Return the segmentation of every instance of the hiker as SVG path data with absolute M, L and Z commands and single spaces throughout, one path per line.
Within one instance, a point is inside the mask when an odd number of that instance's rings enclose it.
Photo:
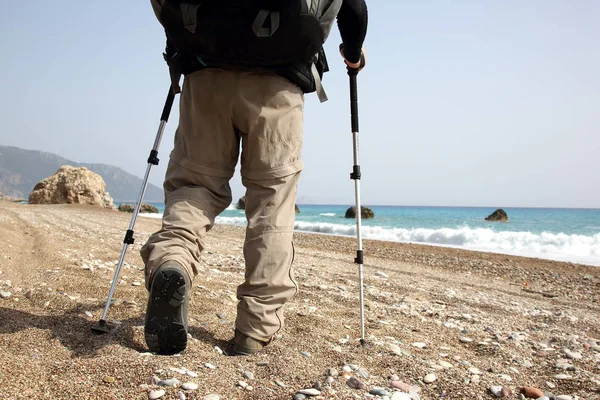
M 140 252 L 145 264 L 146 284 L 149 294 L 145 324 L 145 338 L 150 351 L 162 354 L 174 354 L 185 350 L 187 342 L 187 310 L 193 279 L 198 274 L 205 236 L 213 226 L 216 218 L 233 201 L 230 186 L 241 148 L 241 177 L 245 189 L 247 227 L 243 250 L 245 262 L 245 280 L 237 289 L 238 302 L 232 351 L 237 355 L 255 354 L 267 345 L 284 324 L 283 307 L 298 291 L 291 270 L 294 254 L 293 237 L 297 186 L 303 166 L 301 155 L 304 101 L 305 93 L 316 92 L 321 101 L 327 100 L 320 82 L 323 72 L 328 70 L 322 46 L 336 20 L 343 41 L 340 52 L 348 69 L 361 70 L 365 64 L 363 45 L 367 28 L 367 8 L 364 0 L 333 0 L 316 2 L 308 0 L 223 2 L 237 7 L 217 5 L 205 6 L 166 0 L 150 0 L 167 36 L 166 60 L 169 65 L 175 93 L 180 92 L 180 118 L 164 182 L 165 206 L 161 229 L 151 235 Z M 289 11 L 295 7 L 317 15 L 294 21 Z M 318 47 L 311 48 L 305 39 L 315 36 Z M 181 89 L 178 84 L 181 73 L 185 76 Z M 299 35 L 299 26 L 310 30 Z

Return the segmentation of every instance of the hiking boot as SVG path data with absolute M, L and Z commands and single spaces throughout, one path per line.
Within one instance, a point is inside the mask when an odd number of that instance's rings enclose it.
M 261 341 L 255 339 L 245 335 L 236 329 L 235 334 L 233 340 L 233 353 L 236 355 L 240 355 L 245 356 L 252 355 L 257 353 L 265 347 L 270 341 L 265 342 Z
M 168 261 L 159 267 L 155 273 L 151 283 L 145 319 L 145 340 L 151 352 L 163 355 L 172 355 L 185 350 L 187 343 L 187 319 L 188 301 L 191 288 L 191 282 L 187 273 L 179 263 L 172 261 Z

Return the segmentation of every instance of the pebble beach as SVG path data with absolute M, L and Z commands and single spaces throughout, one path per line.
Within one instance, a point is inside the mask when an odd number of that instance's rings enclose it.
M 263 352 L 249 357 L 230 356 L 228 341 L 233 335 L 236 306 L 236 287 L 244 280 L 243 227 L 217 224 L 208 234 L 202 272 L 194 281 L 189 313 L 189 338 L 187 351 L 175 356 L 160 356 L 147 352 L 143 331 L 147 295 L 139 250 L 150 234 L 160 227 L 160 219 L 138 217 L 135 227 L 135 243 L 128 248 L 108 317 L 110 333 L 98 334 L 91 331 L 100 318 L 132 214 L 80 205 L 27 205 L 0 200 L 0 399 L 296 399 L 509 399 L 600 400 L 600 267 L 432 246 L 363 240 L 364 255 L 365 343 L 361 343 L 359 291 L 355 238 L 303 233 L 295 233 L 294 277 L 300 292 L 286 306 L 286 326 Z

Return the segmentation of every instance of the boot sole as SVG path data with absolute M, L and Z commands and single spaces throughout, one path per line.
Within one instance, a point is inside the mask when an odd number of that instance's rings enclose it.
M 165 269 L 157 272 L 153 280 L 146 313 L 145 330 L 145 339 L 150 351 L 163 355 L 170 355 L 182 352 L 187 347 L 187 323 L 184 308 L 187 292 L 187 285 L 183 273 L 175 269 Z

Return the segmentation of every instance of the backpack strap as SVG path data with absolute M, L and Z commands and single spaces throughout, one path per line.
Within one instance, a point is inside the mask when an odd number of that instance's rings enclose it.
M 326 94 L 317 68 L 315 64 L 316 63 L 312 63 L 311 68 L 311 72 L 313 76 L 315 84 L 315 89 L 318 97 L 321 103 L 322 103 L 328 100 L 328 98 Z
M 184 25 L 187 30 L 192 33 L 192 34 L 196 32 L 197 20 L 197 11 L 201 4 L 196 4 L 182 3 L 180 5 L 181 13 Z

